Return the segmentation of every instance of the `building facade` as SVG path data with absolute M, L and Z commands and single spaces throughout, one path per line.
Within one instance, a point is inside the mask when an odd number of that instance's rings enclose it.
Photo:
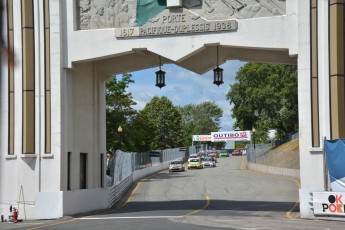
M 159 62 L 176 64 L 201 75 L 217 65 L 217 49 L 220 65 L 228 60 L 235 60 L 298 65 L 298 82 L 301 174 L 300 207 L 302 217 L 314 218 L 310 205 L 310 191 L 324 191 L 326 185 L 323 158 L 323 139 L 345 138 L 344 30 L 344 2 L 340 0 L 236 0 L 217 1 L 209 0 L 145 1 L 145 5 L 135 0 L 81 0 L 71 1 L 49 0 L 3 0 L 3 38 L 5 45 L 15 54 L 2 61 L 0 87 L 0 214 L 6 214 L 10 205 L 25 204 L 27 218 L 35 218 L 35 200 L 38 193 L 74 191 L 104 187 L 106 143 L 105 132 L 105 80 L 113 75 L 158 66 Z

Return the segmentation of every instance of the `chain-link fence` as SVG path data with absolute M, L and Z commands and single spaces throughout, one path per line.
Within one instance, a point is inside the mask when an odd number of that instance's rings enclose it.
M 126 153 L 119 150 L 114 153 L 109 161 L 108 167 L 110 171 L 110 175 L 112 179 L 112 185 L 116 185 L 118 184 L 129 176 L 131 175 L 134 170 L 134 166 L 135 158 L 133 157 L 133 153 Z
M 184 160 L 188 158 L 190 152 L 194 153 L 196 148 L 190 147 L 185 149 L 184 147 L 182 151 L 181 148 L 169 149 L 158 151 L 154 151 L 147 153 L 128 152 L 124 152 L 117 150 L 112 156 L 109 162 L 108 167 L 110 171 L 110 175 L 113 180 L 112 182 L 113 186 L 118 184 L 132 174 L 135 170 L 139 170 L 145 168 L 151 167 L 155 165 L 177 159 L 181 159 Z
M 247 156 L 248 163 L 249 162 L 256 163 L 257 159 L 269 152 L 269 149 L 273 147 L 272 146 L 271 144 L 256 144 L 255 147 L 255 149 L 253 145 L 250 146 L 250 144 L 246 150 Z
M 197 150 L 195 146 L 191 146 L 187 148 L 186 151 L 186 156 L 188 159 L 190 155 L 198 153 L 197 152 Z
M 194 153 L 196 148 L 190 147 L 188 148 L 182 148 L 170 149 L 159 151 L 154 151 L 147 153 L 123 152 L 119 150 L 114 153 L 109 161 L 108 166 L 109 171 L 112 179 L 112 185 L 109 191 L 109 207 L 113 207 L 117 203 L 118 203 L 122 196 L 129 188 L 135 179 L 134 174 L 140 172 L 144 172 L 146 168 L 153 167 L 159 167 L 154 170 L 162 170 L 168 162 L 172 160 L 179 159 L 186 160 L 188 157 L 190 152 Z M 153 170 L 151 173 L 155 171 Z
M 284 168 L 298 169 L 300 168 L 299 159 L 299 152 L 295 151 L 294 152 L 286 151 L 270 151 L 270 152 L 257 158 L 257 162 L 255 163 L 261 164 Z
M 277 140 L 272 141 L 272 146 L 275 147 L 276 147 L 292 140 L 300 138 L 299 137 L 299 133 L 293 133 L 295 134 L 290 134 L 283 138 L 281 138 Z
M 299 169 L 300 167 L 299 156 L 299 151 L 288 151 L 278 150 L 272 149 L 272 144 L 257 144 L 254 150 L 253 146 L 249 146 L 247 150 L 247 158 L 248 162 L 278 167 L 285 168 L 295 169 Z M 296 140 L 296 135 L 295 138 Z

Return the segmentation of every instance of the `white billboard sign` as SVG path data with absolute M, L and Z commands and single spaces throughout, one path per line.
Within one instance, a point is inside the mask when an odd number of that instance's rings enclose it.
M 250 141 L 251 139 L 251 135 L 250 131 L 229 131 L 227 132 L 211 132 L 211 140 L 212 142 L 229 141 L 242 141 L 246 140 Z
M 192 138 L 193 141 L 211 141 L 211 135 L 193 135 Z
M 345 216 L 345 193 L 335 192 L 313 192 L 313 200 L 314 214 L 317 215 L 330 215 Z

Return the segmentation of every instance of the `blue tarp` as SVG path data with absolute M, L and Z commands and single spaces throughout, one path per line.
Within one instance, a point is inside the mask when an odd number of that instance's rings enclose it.
M 345 191 L 345 139 L 340 139 L 336 140 L 325 140 L 324 147 L 325 145 L 326 158 L 327 166 L 329 171 L 331 186 L 332 191 L 343 192 Z

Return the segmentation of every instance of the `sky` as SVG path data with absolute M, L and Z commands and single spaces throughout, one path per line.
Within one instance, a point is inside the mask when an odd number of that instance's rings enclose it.
M 215 102 L 219 107 L 223 109 L 223 116 L 221 120 L 221 127 L 220 131 L 231 131 L 234 123 L 234 121 L 231 116 L 231 109 L 229 101 L 226 100 L 226 95 L 230 88 L 230 85 L 234 83 L 236 72 L 246 63 L 235 60 L 233 61 L 228 61 L 219 67 L 224 68 L 223 75 L 223 81 L 225 82 L 218 87 L 213 82 L 213 70 L 210 71 L 202 75 L 197 74 L 173 64 L 167 64 L 162 66 L 161 69 L 166 72 L 165 82 L 166 86 L 161 89 L 155 86 L 156 81 L 155 72 L 159 70 L 159 67 L 133 72 L 130 73 L 135 83 L 130 84 L 126 92 L 132 92 L 133 99 L 138 104 L 134 107 L 137 111 L 143 109 L 153 96 L 167 96 L 175 106 L 183 106 L 189 104 L 198 104 L 207 101 Z

